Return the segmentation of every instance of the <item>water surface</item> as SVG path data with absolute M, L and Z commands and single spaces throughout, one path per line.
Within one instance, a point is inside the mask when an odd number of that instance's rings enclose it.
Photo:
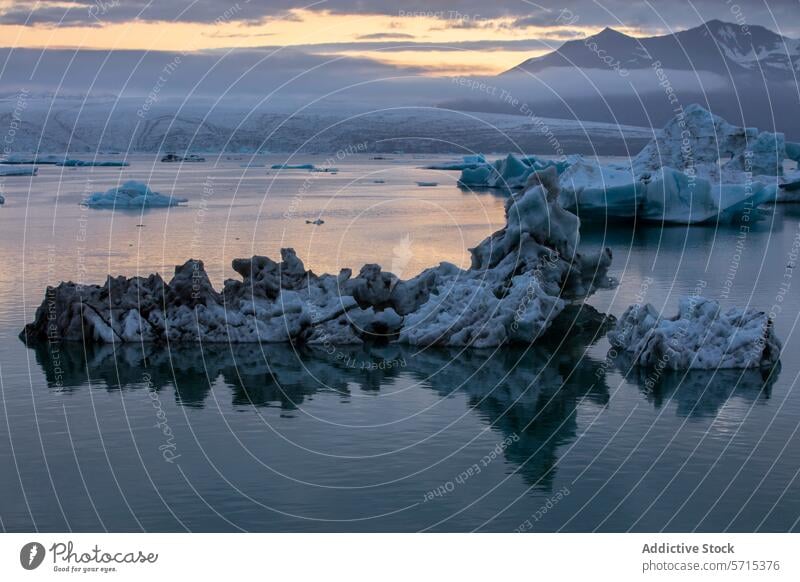
M 375 261 L 406 278 L 443 260 L 468 266 L 468 248 L 503 224 L 503 195 L 464 191 L 455 186 L 456 173 L 419 170 L 424 161 L 403 155 L 380 161 L 357 155 L 335 162 L 339 173 L 277 172 L 268 167 L 284 159 L 224 156 L 204 164 L 159 164 L 151 158 L 135 158 L 130 168 L 42 168 L 38 177 L 6 179 L 0 246 L 0 523 L 5 531 L 473 531 L 795 531 L 800 517 L 798 418 L 796 326 L 800 303 L 789 266 L 800 242 L 800 210 L 790 205 L 766 210 L 761 221 L 704 227 L 630 227 L 609 222 L 583 226 L 585 248 L 612 247 L 618 288 L 600 292 L 570 314 L 579 322 L 594 310 L 619 316 L 629 304 L 642 299 L 672 315 L 679 297 L 699 290 L 727 305 L 750 306 L 775 312 L 775 329 L 786 345 L 781 367 L 767 373 L 735 371 L 666 373 L 656 378 L 608 357 L 602 327 L 565 325 L 537 347 L 490 350 L 417 350 L 393 345 L 300 351 L 288 346 L 45 346 L 29 350 L 16 336 L 42 299 L 45 286 L 64 279 L 101 283 L 107 274 L 165 273 L 191 257 L 202 258 L 215 286 L 233 275 L 230 260 L 258 253 L 276 257 L 280 247 L 293 246 L 309 268 L 322 273 Z M 189 207 L 136 213 L 88 210 L 77 204 L 84 194 L 116 185 L 120 179 L 144 179 L 155 189 L 191 199 Z M 437 187 L 417 187 L 417 181 L 438 181 Z M 322 166 L 324 158 L 302 159 Z M 305 224 L 321 216 L 322 226 Z

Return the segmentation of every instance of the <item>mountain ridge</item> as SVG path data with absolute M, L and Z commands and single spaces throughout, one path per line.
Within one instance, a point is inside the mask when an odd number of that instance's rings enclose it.
M 593 69 L 613 68 L 623 71 L 649 68 L 658 62 L 663 69 L 713 72 L 728 77 L 763 77 L 769 80 L 795 80 L 800 72 L 800 40 L 783 36 L 762 26 L 754 25 L 746 27 L 713 18 L 699 26 L 668 34 L 648 37 L 634 37 L 607 27 L 594 35 L 581 39 L 567 41 L 550 53 L 528 59 L 500 75 L 506 75 L 519 72 L 536 73 L 545 69 L 562 67 Z

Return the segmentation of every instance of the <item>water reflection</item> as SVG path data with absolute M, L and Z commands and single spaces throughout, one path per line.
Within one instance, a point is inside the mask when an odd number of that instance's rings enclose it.
M 628 381 L 638 386 L 644 396 L 657 410 L 670 403 L 674 403 L 676 407 L 676 414 L 681 417 L 698 418 L 712 418 L 717 416 L 723 406 L 733 398 L 741 399 L 746 405 L 764 404 L 770 399 L 772 388 L 780 374 L 780 364 L 771 369 L 755 370 L 732 370 L 728 369 L 680 371 L 664 370 L 660 372 L 630 366 L 630 360 L 622 356 L 615 358 L 615 363 Z
M 579 431 L 577 412 L 582 405 L 591 404 L 600 408 L 610 405 L 610 392 L 606 377 L 607 362 L 587 356 L 587 347 L 603 336 L 610 322 L 586 306 L 573 311 L 576 324 L 554 330 L 537 348 L 505 348 L 497 350 L 415 349 L 394 344 L 379 346 L 342 346 L 331 349 L 282 345 L 195 345 L 172 347 L 129 345 L 84 346 L 78 343 L 36 347 L 34 353 L 51 389 L 68 392 L 83 386 L 103 387 L 108 390 L 150 389 L 160 391 L 172 387 L 177 405 L 203 408 L 212 388 L 221 383 L 229 389 L 233 409 L 276 407 L 286 412 L 299 408 L 310 397 L 323 393 L 337 397 L 346 405 L 353 390 L 372 392 L 393 388 L 400 377 L 415 390 L 433 390 L 439 398 L 463 396 L 473 414 L 510 444 L 501 454 L 534 489 L 551 491 L 561 447 L 574 441 Z M 757 371 L 662 373 L 654 383 L 647 370 L 633 369 L 618 364 L 624 375 L 657 408 L 673 400 L 680 416 L 706 417 L 715 415 L 732 396 L 754 401 L 768 398 L 778 370 L 765 379 Z

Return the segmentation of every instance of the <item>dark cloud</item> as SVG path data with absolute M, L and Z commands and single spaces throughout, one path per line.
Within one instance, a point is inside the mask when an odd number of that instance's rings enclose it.
M 391 33 L 388 32 L 384 33 L 378 33 L 368 34 L 362 35 L 357 37 L 358 40 L 391 40 L 414 39 L 415 37 L 414 35 L 403 33 Z
M 488 20 L 503 17 L 512 18 L 516 27 L 556 25 L 568 18 L 573 26 L 612 27 L 631 26 L 653 31 L 687 28 L 711 19 L 765 26 L 788 36 L 800 36 L 800 21 L 797 17 L 798 0 L 738 0 L 734 3 L 720 0 L 651 0 L 646 3 L 623 0 L 542 0 L 535 2 L 524 0 L 408 0 L 400 4 L 377 0 L 322 0 L 318 2 L 287 0 L 73 0 L 71 7 L 63 8 L 57 2 L 18 0 L 0 14 L 0 24 L 96 24 L 106 22 L 123 22 L 135 19 L 154 21 L 176 21 L 210 23 L 232 20 L 256 24 L 267 20 L 297 18 L 288 11 L 300 8 L 344 14 L 378 14 L 406 18 L 418 15 L 439 18 L 444 26 L 455 28 L 472 28 L 485 26 Z
M 582 23 L 595 26 L 616 25 L 620 22 L 662 28 L 664 21 L 680 26 L 695 24 L 700 20 L 713 19 L 734 20 L 734 9 L 753 24 L 774 25 L 776 21 L 785 24 L 793 21 L 781 19 L 796 16 L 797 0 L 738 0 L 735 4 L 717 0 L 651 0 L 647 3 L 624 0 L 542 0 L 535 2 L 524 0 L 496 0 L 490 3 L 483 0 L 408 0 L 399 5 L 381 0 L 323 0 L 318 2 L 289 0 L 172 0 L 168 1 L 142 0 L 72 0 L 73 7 L 64 8 L 47 1 L 17 0 L 0 18 L 3 23 L 66 23 L 102 21 L 125 21 L 137 18 L 148 20 L 211 22 L 230 19 L 258 21 L 267 18 L 285 18 L 289 10 L 306 7 L 345 14 L 381 14 L 395 16 L 412 14 L 431 15 L 461 26 L 463 21 L 474 22 L 504 16 L 517 18 L 518 25 L 549 25 L 565 9 L 580 17 Z

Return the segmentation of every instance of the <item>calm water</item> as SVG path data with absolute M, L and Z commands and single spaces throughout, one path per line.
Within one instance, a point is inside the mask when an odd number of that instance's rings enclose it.
M 284 160 L 258 158 L 263 167 L 242 168 L 250 159 L 222 159 L 180 167 L 137 158 L 130 168 L 42 168 L 36 178 L 6 178 L 0 228 L 0 523 L 6 531 L 231 531 L 456 531 L 797 530 L 800 513 L 800 459 L 797 320 L 800 298 L 789 264 L 800 237 L 800 206 L 772 209 L 744 235 L 739 226 L 643 228 L 598 224 L 584 227 L 585 247 L 612 246 L 619 288 L 592 296 L 590 306 L 618 316 L 640 296 L 672 315 L 679 297 L 699 289 L 726 304 L 778 310 L 775 329 L 786 345 L 781 368 L 770 375 L 737 371 L 664 374 L 651 389 L 648 374 L 605 359 L 609 347 L 600 330 L 586 329 L 530 349 L 479 351 L 414 350 L 395 346 L 299 352 L 285 346 L 188 346 L 170 349 L 64 346 L 55 351 L 28 349 L 15 337 L 41 300 L 45 286 L 66 279 L 100 283 L 108 273 L 166 273 L 190 257 L 202 257 L 215 285 L 232 275 L 230 259 L 256 253 L 275 256 L 280 246 L 293 246 L 317 273 L 375 261 L 406 277 L 443 260 L 467 265 L 466 250 L 503 223 L 503 197 L 458 190 L 453 173 L 418 170 L 423 160 L 397 156 L 387 161 L 354 156 L 336 162 L 339 173 L 275 172 L 268 165 Z M 135 214 L 82 209 L 77 203 L 85 193 L 114 186 L 121 177 L 149 180 L 153 189 L 191 198 L 189 207 Z M 326 224 L 317 227 L 304 223 L 322 216 Z M 437 181 L 437 187 L 417 187 L 416 181 Z M 324 162 L 306 156 L 297 162 Z

